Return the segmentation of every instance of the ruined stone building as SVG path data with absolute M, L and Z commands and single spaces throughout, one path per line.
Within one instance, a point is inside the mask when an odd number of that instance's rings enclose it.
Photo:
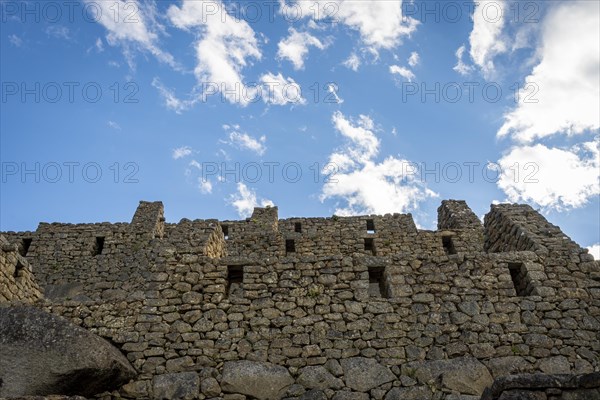
M 161 202 L 141 202 L 130 223 L 67 224 L 42 222 L 34 232 L 3 232 L 0 238 L 0 321 L 12 321 L 0 326 L 0 396 L 78 394 L 88 397 L 142 399 L 333 399 L 337 400 L 396 399 L 600 399 L 600 263 L 528 205 L 492 205 L 483 225 L 465 202 L 449 200 L 440 204 L 437 231 L 418 230 L 410 213 L 348 217 L 278 219 L 278 207 L 256 208 L 251 218 L 240 221 L 194 220 L 166 223 Z M 57 316 L 78 332 L 73 337 L 87 337 L 92 351 L 105 345 L 111 348 L 109 368 L 54 366 L 47 367 L 36 358 L 24 369 L 17 366 L 34 348 L 20 349 L 18 335 L 8 332 L 30 313 L 37 315 L 34 319 L 58 327 Z M 39 365 L 35 377 L 24 379 L 33 364 Z M 19 303 L 25 303 L 45 312 L 38 315 Z M 52 328 L 40 333 L 50 344 L 49 331 L 69 328 Z M 75 351 L 66 345 L 59 354 Z M 34 336 L 38 331 L 29 329 L 25 335 Z

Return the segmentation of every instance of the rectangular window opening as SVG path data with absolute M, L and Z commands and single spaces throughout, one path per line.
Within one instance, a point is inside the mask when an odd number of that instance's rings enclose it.
M 302 224 L 300 222 L 296 222 L 294 225 L 294 228 L 295 232 L 300 233 L 302 232 Z
M 223 225 L 221 226 L 225 241 L 229 239 L 229 227 L 227 225 Z
M 295 241 L 292 239 L 287 239 L 285 243 L 286 247 L 286 254 L 288 253 L 292 253 L 296 251 L 295 246 Z
M 444 250 L 447 255 L 457 254 L 453 241 L 451 236 L 442 236 L 442 243 Z
M 369 281 L 369 296 L 374 297 L 388 297 L 386 287 L 384 276 L 385 267 L 368 267 Z
M 93 253 L 94 256 L 98 256 L 98 255 L 102 254 L 104 246 L 104 242 L 105 238 L 103 237 L 96 237 L 95 242 Z
M 364 241 L 364 250 L 366 251 L 370 251 L 374 256 L 376 253 L 374 239 L 370 238 L 365 238 Z
M 14 277 L 16 279 L 22 277 L 24 273 L 25 266 L 19 261 L 17 261 L 17 265 L 15 266 Z
M 532 289 L 530 286 L 530 282 L 525 268 L 523 263 L 508 263 L 508 267 L 511 277 L 517 296 L 526 296 L 530 295 Z
M 227 292 L 228 296 L 244 294 L 242 293 L 243 287 L 242 288 L 243 281 L 243 266 L 227 266 Z
M 26 256 L 28 252 L 32 242 L 32 238 L 23 238 L 22 240 L 22 244 L 21 248 L 20 253 L 22 256 Z
M 367 233 L 370 234 L 374 234 L 375 232 L 375 227 L 374 220 L 372 219 L 370 219 L 366 221 L 367 223 Z

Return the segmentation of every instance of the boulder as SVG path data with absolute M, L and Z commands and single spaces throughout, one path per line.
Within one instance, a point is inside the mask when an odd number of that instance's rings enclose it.
M 99 393 L 116 389 L 136 376 L 136 372 L 120 351 L 105 340 L 63 319 L 33 307 L 19 306 L 17 307 L 0 307 L 0 393 L 0 397 L 60 395 L 77 395 L 91 397 Z
M 374 359 L 362 357 L 355 357 L 340 360 L 344 373 L 344 379 L 348 387 L 359 392 L 366 392 L 383 384 L 393 381 L 396 377 L 388 368 L 380 364 Z
M 426 361 L 420 364 L 415 373 L 416 379 L 423 384 L 427 384 L 434 383 L 441 388 L 444 388 L 464 394 L 475 395 L 481 395 L 486 387 L 491 386 L 493 382 L 492 376 L 486 367 L 475 358 L 468 357 L 445 360 Z
M 327 397 L 323 391 L 314 389 L 306 392 L 300 397 L 300 400 L 327 400 Z
M 416 386 L 412 387 L 405 387 L 401 388 L 397 387 L 392 388 L 385 396 L 385 400 L 431 400 L 433 395 L 433 394 L 429 388 L 424 386 Z
M 332 400 L 369 400 L 369 395 L 365 393 L 361 393 L 344 391 L 339 391 L 333 396 Z
M 194 372 L 186 372 L 182 373 L 174 373 L 155 376 L 153 380 L 153 394 L 152 398 L 158 400 L 189 400 L 198 398 L 198 396 L 200 389 L 200 379 L 198 374 Z
M 519 356 L 508 356 L 504 357 L 493 358 L 485 362 L 493 378 L 514 374 L 518 373 L 529 372 L 532 368 L 531 364 L 524 359 L 523 357 Z
M 223 367 L 221 385 L 221 389 L 227 393 L 238 393 L 253 397 L 259 400 L 272 400 L 281 399 L 284 395 L 288 387 L 294 383 L 293 379 L 286 368 L 266 362 L 258 362 L 243 360 L 239 361 L 226 362 Z
M 539 364 L 539 369 L 543 372 L 547 374 L 566 374 L 570 373 L 570 364 L 568 360 L 565 356 L 556 356 L 551 358 L 542 359 Z
M 308 389 L 319 389 L 323 390 L 328 388 L 335 389 L 341 389 L 344 385 L 341 379 L 335 377 L 322 366 L 309 366 L 302 369 L 298 378 L 297 377 L 297 382 Z

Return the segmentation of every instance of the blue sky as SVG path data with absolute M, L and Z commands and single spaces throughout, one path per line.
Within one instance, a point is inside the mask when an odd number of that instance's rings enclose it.
M 474 2 L 328 1 L 96 1 L 1 1 L 1 180 L 0 230 L 33 230 L 39 222 L 129 221 L 139 200 L 163 200 L 168 222 L 199 218 L 237 219 L 247 217 L 254 206 L 277 204 L 281 217 L 347 215 L 411 211 L 420 228 L 434 229 L 439 201 L 449 198 L 464 199 L 482 217 L 493 201 L 529 203 L 579 243 L 600 252 L 600 138 L 600 13 L 597 1 L 512 2 L 503 0 Z

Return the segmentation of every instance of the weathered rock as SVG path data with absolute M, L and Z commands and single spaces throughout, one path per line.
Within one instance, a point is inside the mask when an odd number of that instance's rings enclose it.
M 395 376 L 390 370 L 373 359 L 361 357 L 356 357 L 341 360 L 341 365 L 344 371 L 344 379 L 347 386 L 352 389 L 361 392 L 366 392 L 381 385 L 394 380 Z
M 385 400 L 430 400 L 433 394 L 429 388 L 424 386 L 414 387 L 400 388 L 396 387 L 391 389 L 385 396 Z
M 303 368 L 300 372 L 300 376 L 297 378 L 297 382 L 306 388 L 311 389 L 321 389 L 321 390 L 329 388 L 334 389 L 341 389 L 344 385 L 341 379 L 335 377 L 322 366 L 311 366 Z
M 0 381 L 0 396 L 16 396 L 57 394 L 91 396 L 101 392 L 116 389 L 136 376 L 136 372 L 119 350 L 103 339 L 61 318 L 32 307 L 18 306 L 20 307 L 0 308 Z
M 486 364 L 493 378 L 519 373 L 527 372 L 531 369 L 531 365 L 522 357 L 518 356 L 506 356 L 508 357 L 503 357 L 491 359 L 486 362 Z
M 322 390 L 318 390 L 314 389 L 306 392 L 300 397 L 300 400 L 327 400 L 327 396 L 325 394 Z
M 223 367 L 221 387 L 224 392 L 231 393 L 239 393 L 254 397 L 260 400 L 264 400 L 281 399 L 285 393 L 286 389 L 295 382 L 286 368 L 265 362 L 256 362 L 243 360 L 241 361 L 226 362 Z
M 121 389 L 121 393 L 126 397 L 148 397 L 148 381 L 135 381 L 124 385 Z
M 574 391 L 569 396 L 577 398 L 580 392 L 592 397 L 594 391 L 600 390 L 600 371 L 588 374 L 580 375 L 561 374 L 557 375 L 535 374 L 530 374 L 512 375 L 501 377 L 495 380 L 492 386 L 486 389 L 480 400 L 517 399 L 517 394 L 522 392 L 539 393 L 544 394 L 547 389 L 559 389 L 563 391 Z M 582 397 L 586 399 L 594 399 L 591 397 Z
M 201 384 L 201 392 L 205 395 L 209 397 L 217 397 L 221 392 L 221 388 L 218 382 L 215 378 L 210 377 L 205 379 L 204 379 Z
M 570 364 L 567 358 L 563 356 L 558 356 L 545 359 L 541 360 L 539 366 L 541 371 L 547 374 L 568 374 L 570 371 Z
M 476 359 L 472 358 L 457 358 L 448 360 L 440 360 L 425 362 L 420 365 L 415 374 L 416 379 L 423 384 L 428 384 L 433 382 L 441 388 L 445 388 L 465 394 L 481 395 L 486 387 L 490 386 L 493 382 L 492 377 L 486 367 Z
M 194 372 L 186 372 L 182 373 L 175 373 L 155 376 L 153 380 L 153 399 L 160 400 L 173 400 L 178 399 L 185 400 L 197 398 L 200 390 L 200 380 L 198 374 Z
M 341 392 L 337 392 L 333 397 L 332 400 L 369 400 L 369 395 L 365 393 L 350 392 L 344 391 L 339 391 Z

